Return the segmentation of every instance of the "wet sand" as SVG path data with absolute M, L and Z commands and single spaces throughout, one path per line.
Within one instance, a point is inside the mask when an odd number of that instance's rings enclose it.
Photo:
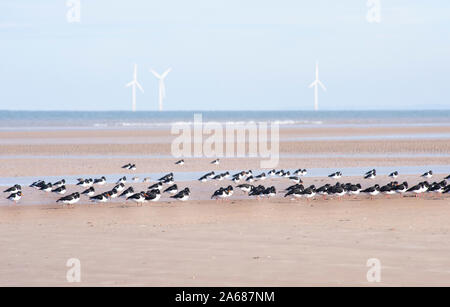
M 81 285 L 105 286 L 113 285 L 196 286 L 298 286 L 302 285 L 411 286 L 450 285 L 450 238 L 448 221 L 450 206 L 449 199 L 432 198 L 427 199 L 405 198 L 366 200 L 318 200 L 310 203 L 277 199 L 272 201 L 234 201 L 223 203 L 193 201 L 185 203 L 160 203 L 136 207 L 130 204 L 115 204 L 78 206 L 74 209 L 63 209 L 53 206 L 0 207 L 0 228 L 2 235 L 0 239 L 0 286 L 26 285 L 35 286 L 53 285 L 58 286 L 75 285 L 66 282 L 66 259 L 77 258 L 81 261 Z M 366 278 L 368 258 L 378 258 L 381 263 L 381 283 L 369 283 Z

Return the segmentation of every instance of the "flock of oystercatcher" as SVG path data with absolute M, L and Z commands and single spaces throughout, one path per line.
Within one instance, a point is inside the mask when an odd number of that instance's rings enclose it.
M 212 171 L 205 174 L 197 180 L 201 182 L 230 180 L 229 184 L 225 187 L 221 187 L 213 192 L 211 199 L 224 200 L 232 196 L 236 187 L 246 195 L 258 198 L 270 198 L 278 195 L 275 186 L 266 186 L 254 183 L 263 181 L 269 178 L 284 178 L 295 183 L 278 192 L 292 199 L 304 198 L 308 200 L 318 196 L 325 198 L 334 196 L 340 198 L 346 195 L 354 196 L 362 194 L 368 195 L 372 198 L 380 194 L 389 195 L 410 193 L 416 196 L 426 192 L 433 193 L 450 193 L 450 175 L 437 182 L 430 183 L 426 180 L 432 178 L 434 173 L 430 170 L 420 176 L 427 179 L 410 187 L 407 181 L 402 182 L 392 181 L 382 186 L 376 184 L 363 189 L 360 183 L 343 183 L 337 182 L 333 184 L 328 183 L 318 187 L 313 184 L 309 186 L 304 186 L 302 178 L 308 174 L 307 169 L 298 169 L 292 172 L 274 169 L 254 176 L 251 170 L 238 172 L 232 175 L 228 172 L 216 173 Z M 76 185 L 85 189 L 81 192 L 74 192 L 55 201 L 70 206 L 80 201 L 82 195 L 92 202 L 103 203 L 115 198 L 122 198 L 140 205 L 148 201 L 153 202 L 159 201 L 163 193 L 169 194 L 172 199 L 183 201 L 188 200 L 191 194 L 189 187 L 180 189 L 175 182 L 172 172 L 161 177 L 145 191 L 136 192 L 132 186 L 126 187 L 127 180 L 126 175 L 117 180 L 114 187 L 110 190 L 96 194 L 96 187 L 107 184 L 106 176 L 98 178 L 78 178 Z M 46 192 L 63 195 L 67 193 L 66 180 L 62 179 L 54 183 L 39 180 L 32 183 L 30 187 Z M 22 187 L 18 183 L 3 192 L 11 194 L 6 198 L 16 203 L 22 198 Z M 377 175 L 376 169 L 371 169 L 363 175 L 363 179 L 375 179 Z M 343 176 L 342 172 L 338 171 L 327 176 L 332 179 L 339 179 Z M 121 167 L 128 170 L 136 170 L 136 164 L 129 163 Z M 387 176 L 395 180 L 400 174 L 395 171 Z M 180 166 L 185 164 L 185 160 L 180 160 L 174 163 Z M 210 163 L 217 165 L 221 162 L 217 159 Z M 149 176 L 141 182 L 150 182 Z M 139 181 L 138 177 L 133 177 L 132 181 Z M 230 183 L 236 184 L 235 189 Z

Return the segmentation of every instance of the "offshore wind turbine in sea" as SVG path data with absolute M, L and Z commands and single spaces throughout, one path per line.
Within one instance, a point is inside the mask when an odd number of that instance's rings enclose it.
M 166 96 L 164 81 L 164 80 L 168 74 L 171 70 L 171 68 L 170 68 L 164 72 L 164 73 L 160 75 L 156 72 L 153 70 L 151 70 L 151 71 L 155 77 L 159 79 L 159 111 L 162 111 L 163 107 L 162 102 L 163 104 L 163 98 L 167 97 Z
M 319 65 L 317 61 L 316 64 L 316 74 L 315 79 L 311 85 L 309 86 L 310 88 L 314 87 L 314 110 L 317 111 L 318 109 L 318 86 L 320 85 L 325 92 L 326 90 L 326 89 L 322 82 L 319 79 Z
M 135 112 L 136 110 L 136 87 L 138 87 L 143 93 L 144 91 L 140 84 L 138 83 L 137 78 L 137 66 L 138 65 L 134 64 L 134 77 L 132 81 L 125 85 L 128 87 L 132 86 L 132 111 Z

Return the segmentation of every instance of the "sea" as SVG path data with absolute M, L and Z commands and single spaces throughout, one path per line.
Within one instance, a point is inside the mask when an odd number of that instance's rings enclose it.
M 0 111 L 0 131 L 29 130 L 87 129 L 115 129 L 119 128 L 130 129 L 162 129 L 175 124 L 188 124 L 192 123 L 196 114 L 201 114 L 203 122 L 232 123 L 236 124 L 254 122 L 265 122 L 276 123 L 281 126 L 304 127 L 323 127 L 346 126 L 352 127 L 373 126 L 434 126 L 450 125 L 450 110 L 381 111 L 304 111 L 294 110 L 292 111 L 162 111 L 140 111 L 136 112 L 124 111 Z

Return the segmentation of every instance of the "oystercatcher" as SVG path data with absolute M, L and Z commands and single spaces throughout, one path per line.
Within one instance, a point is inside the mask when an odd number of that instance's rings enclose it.
M 178 188 L 176 184 L 173 185 L 165 189 L 163 192 L 166 192 L 172 194 L 176 194 L 178 192 Z
M 80 200 L 80 194 L 77 192 L 76 192 L 69 195 L 58 199 L 56 202 L 61 202 L 64 204 L 68 204 L 66 205 L 70 206 L 74 204 Z
M 58 193 L 58 194 L 62 194 L 62 195 L 66 193 L 66 189 L 65 185 L 64 185 L 57 187 L 58 188 L 52 190 L 51 192 Z
M 9 188 L 2 192 L 7 193 L 16 193 L 21 191 L 22 190 L 21 185 L 17 184 L 15 184 L 15 185 Z
M 22 195 L 22 193 L 23 192 L 19 191 L 18 192 L 10 194 L 7 198 L 8 200 L 12 201 L 17 204 L 17 202 L 21 199 Z
M 95 188 L 93 187 L 89 187 L 89 188 L 85 190 L 82 192 L 81 193 L 81 194 L 86 195 L 90 197 L 94 195 L 95 191 Z

